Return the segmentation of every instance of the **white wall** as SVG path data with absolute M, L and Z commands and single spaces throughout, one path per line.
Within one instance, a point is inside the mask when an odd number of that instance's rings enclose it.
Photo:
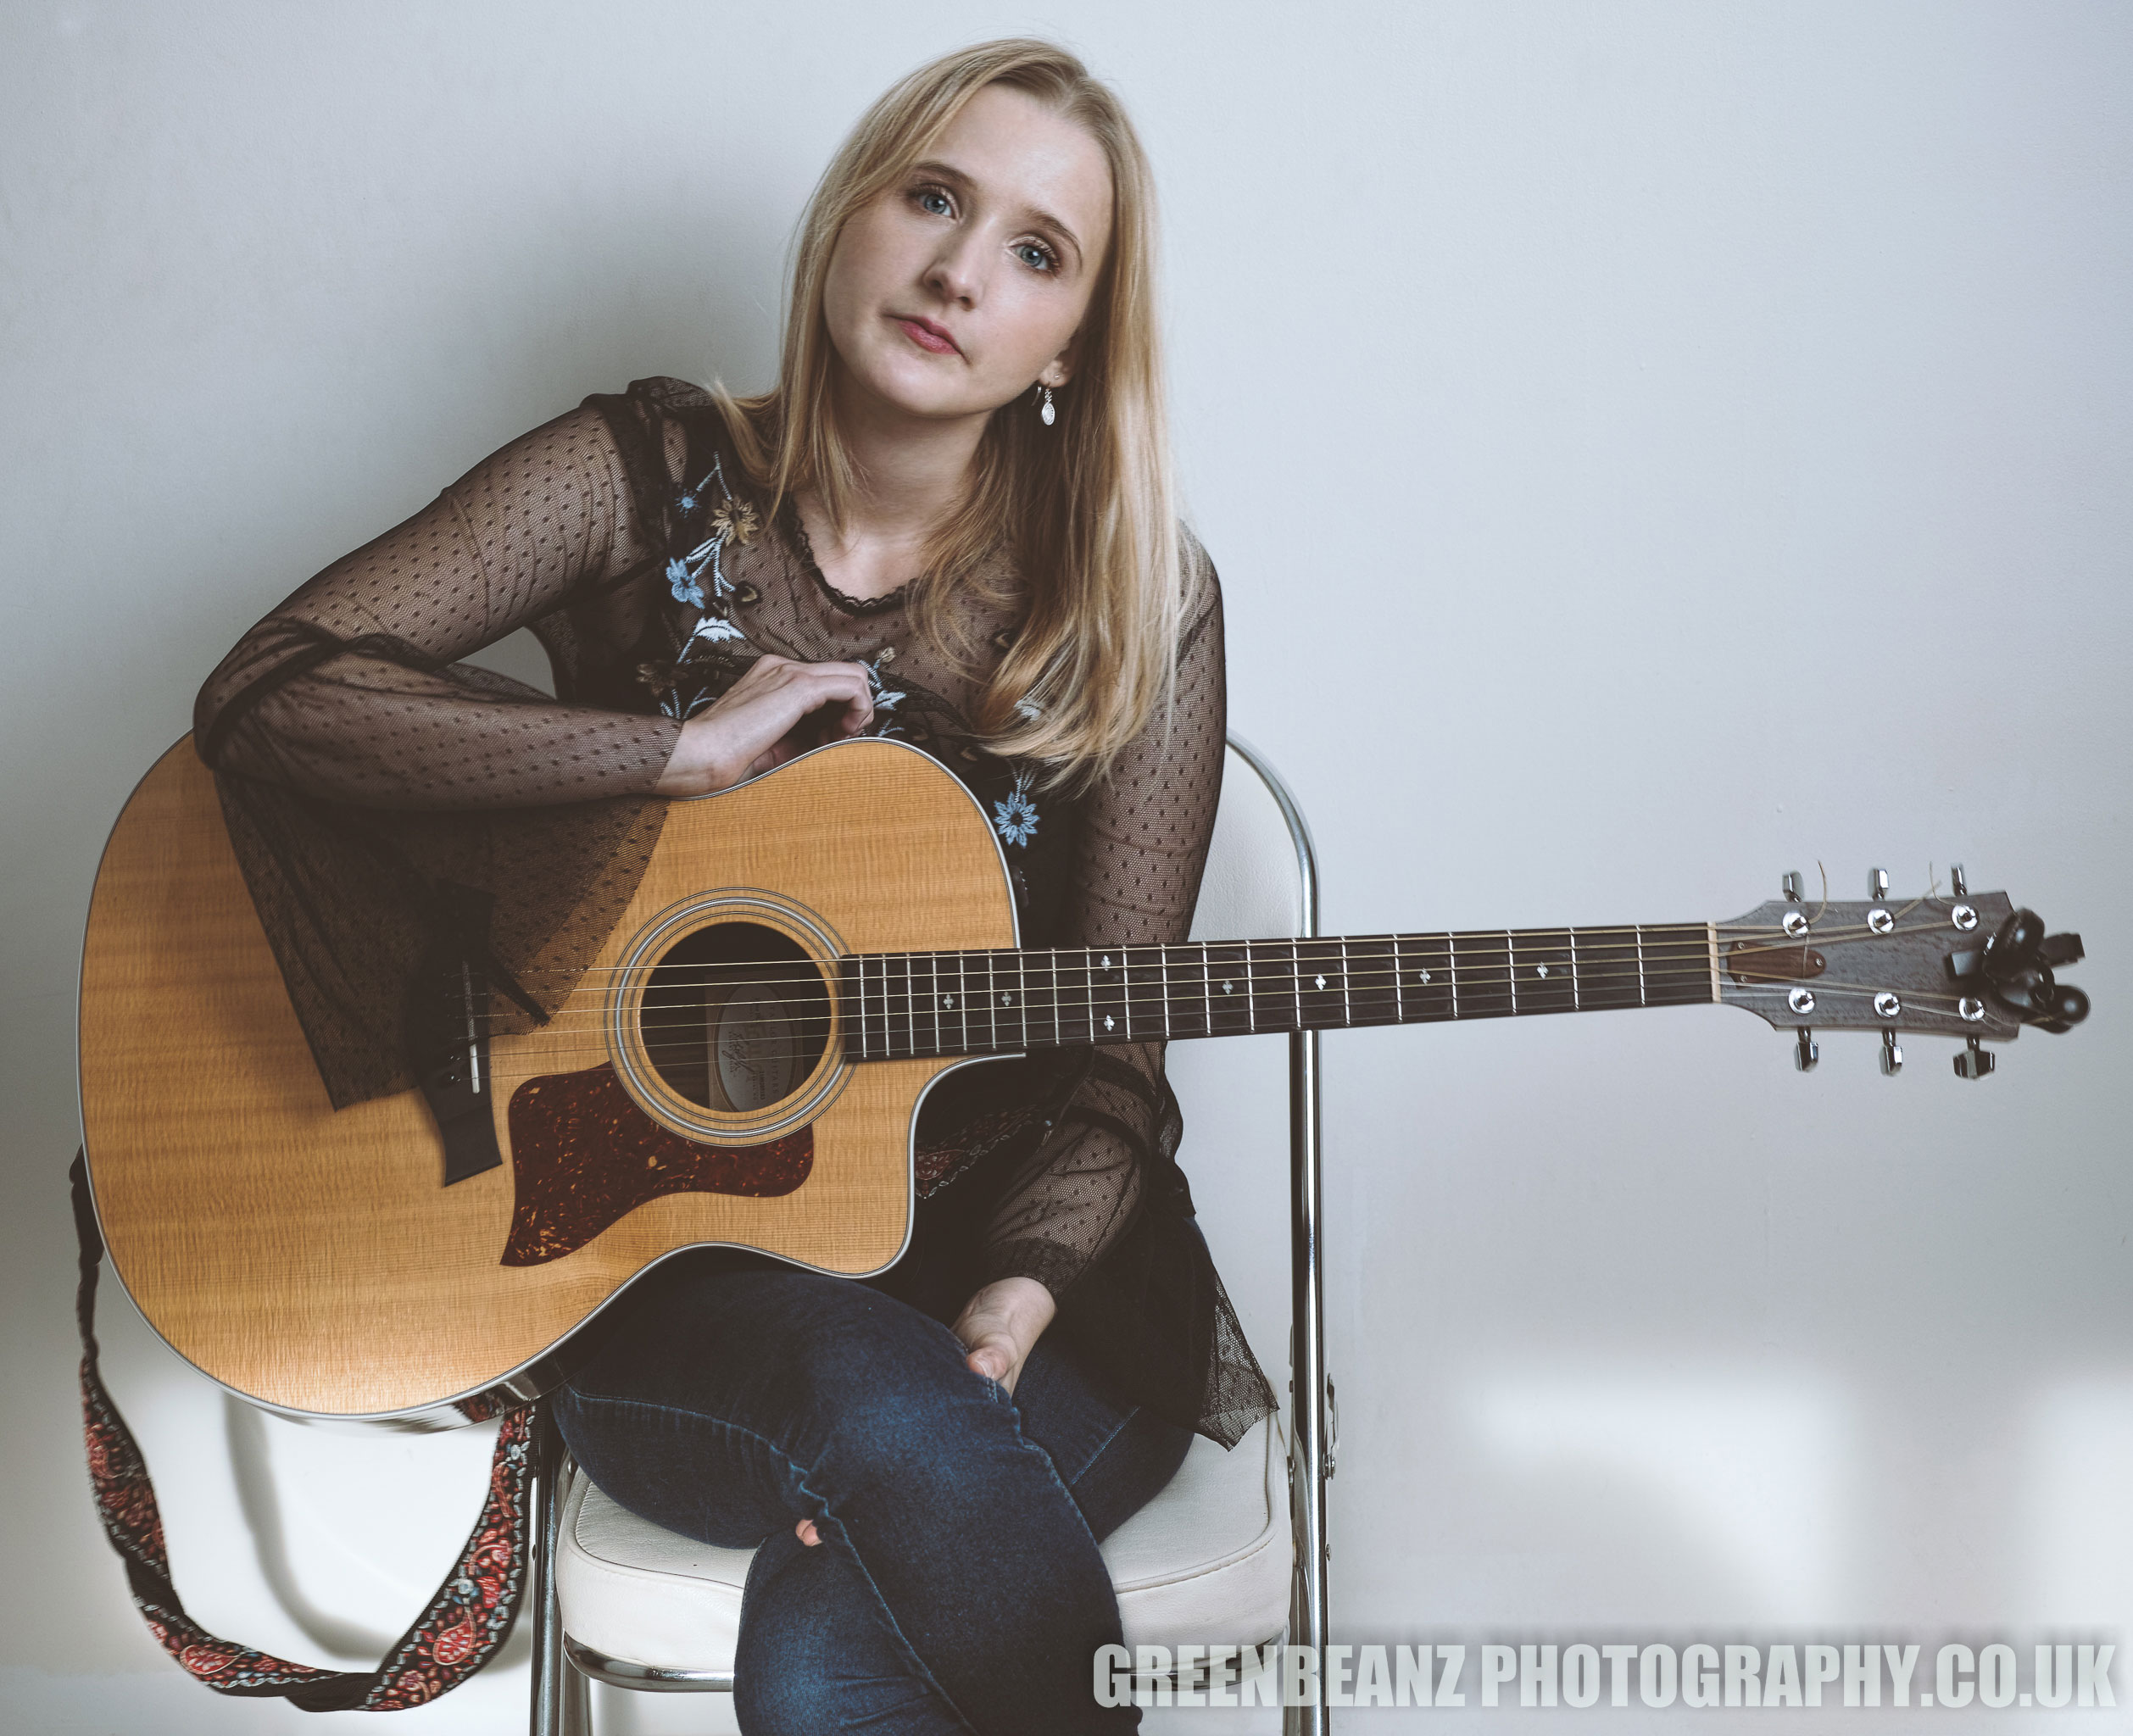
M 2114 3 L 1175 5 L 556 4 L 128 6 L 23 0 L 0 14 L 0 474 L 4 496 L 6 1116 L 7 1584 L 0 1728 L 58 1731 L 296 1728 L 294 1714 L 211 1701 L 159 1660 L 92 1523 L 75 1437 L 63 1169 L 73 1147 L 72 979 L 88 881 L 108 824 L 221 651 L 264 607 L 510 436 L 595 392 L 653 371 L 763 381 L 773 351 L 782 237 L 840 130 L 894 73 L 948 45 L 1032 27 L 1078 44 L 1134 106 L 1163 178 L 1179 435 L 1196 519 L 1227 581 L 1234 722 L 1288 772 L 1317 830 L 1329 929 L 1729 917 L 1821 860 L 1844 897 L 1879 863 L 1909 893 L 1952 859 L 2088 938 L 2096 1016 L 2074 1035 L 2024 1038 L 1985 1084 L 1960 1085 L 1933 1043 L 1891 1083 L 1863 1040 L 1830 1039 L 1812 1077 L 1758 1022 L 1700 1010 L 1337 1036 L 1328 1040 L 1330 1346 L 1345 1427 L 1333 1499 L 1336 1616 L 1353 1639 L 2107 1638 L 2133 1629 L 2133 1397 L 2121 1066 L 2127 1027 L 2129 439 L 2133 14 Z M 113 1302 L 114 1377 L 170 1487 L 181 1585 L 257 1639 L 354 1661 L 420 1600 L 474 1502 L 476 1438 L 340 1449 L 347 1486 L 175 1377 Z M 291 1516 L 241 1509 L 214 1430 L 281 1457 Z M 1279 1379 L 1280 1249 L 1223 1259 Z M 502 1678 L 422 1715 L 441 1727 L 515 1728 Z M 1202 1143 L 1188 1160 L 1202 1196 L 1220 1194 L 1224 1154 Z M 365 1511 L 376 1559 L 332 1553 Z M 427 1506 L 384 1511 L 424 1466 Z

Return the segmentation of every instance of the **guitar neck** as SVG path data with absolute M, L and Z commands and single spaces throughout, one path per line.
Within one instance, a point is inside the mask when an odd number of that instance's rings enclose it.
M 997 950 L 852 955 L 841 961 L 848 1051 L 857 1060 L 1012 1053 L 1062 1045 L 1100 1044 L 1711 1003 L 1719 999 L 1716 926 L 1703 923 L 1275 939 L 1055 950 Z

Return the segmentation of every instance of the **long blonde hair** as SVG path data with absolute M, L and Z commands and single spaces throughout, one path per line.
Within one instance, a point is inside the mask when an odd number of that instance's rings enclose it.
M 913 598 L 915 619 L 949 650 L 966 655 L 946 602 L 957 587 L 985 586 L 986 556 L 1003 543 L 1011 550 L 1027 613 L 1024 624 L 977 702 L 972 721 L 999 753 L 1048 762 L 1050 782 L 1081 785 L 1098 778 L 1153 719 L 1167 722 L 1180 631 L 1198 575 L 1183 554 L 1174 502 L 1154 278 L 1155 217 L 1152 178 L 1143 148 L 1117 96 L 1065 49 L 1040 41 L 1012 38 L 967 47 L 918 68 L 878 99 L 849 136 L 816 187 L 796 238 L 777 385 L 758 397 L 719 397 L 740 459 L 777 507 L 793 489 L 812 487 L 832 524 L 842 527 L 857 477 L 836 420 L 824 292 L 831 257 L 845 222 L 898 181 L 978 91 L 997 83 L 1024 92 L 1086 129 L 1103 149 L 1112 180 L 1113 214 L 1108 254 L 1076 343 L 1075 374 L 1055 427 L 1011 406 L 993 416 L 977 448 L 969 494 L 933 537 Z

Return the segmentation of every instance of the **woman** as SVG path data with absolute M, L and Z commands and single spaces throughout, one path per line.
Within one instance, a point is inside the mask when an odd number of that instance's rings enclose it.
M 1028 945 L 1135 944 L 1184 938 L 1218 793 L 1225 725 L 1218 588 L 1172 507 L 1150 273 L 1153 215 L 1145 159 L 1116 97 L 1055 47 L 1005 41 L 952 54 L 911 75 L 866 115 L 818 186 L 801 232 L 777 387 L 743 401 L 660 380 L 598 398 L 501 449 L 414 518 L 326 570 L 249 632 L 203 690 L 196 738 L 216 771 L 272 932 L 274 866 L 318 847 L 400 862 L 510 861 L 486 886 L 502 932 L 561 889 L 608 910 L 634 821 L 558 823 L 571 849 L 466 843 L 437 815 L 638 815 L 628 798 L 713 793 L 838 735 L 897 734 L 954 770 L 996 819 Z M 1159 1045 L 963 1069 L 930 1098 L 920 1127 L 916 1225 L 905 1258 L 863 1283 L 721 1249 L 682 1257 L 640 1284 L 602 1349 L 560 1394 L 558 1420 L 581 1464 L 622 1505 L 712 1544 L 760 1548 L 743 1599 L 736 1705 L 743 1729 L 1042 1732 L 1137 1722 L 1092 1703 L 1090 1657 L 1120 1630 L 1097 1543 L 1168 1481 L 1195 1427 L 1228 1446 L 1273 1405 L 1194 1227 Z M 286 972 L 337 1103 L 381 1088 L 396 1060 L 365 1071 L 362 941 L 351 931 L 327 966 Z M 523 625 L 541 636 L 557 671 L 554 701 L 450 663 Z M 308 920 L 331 938 L 333 900 L 311 899 Z

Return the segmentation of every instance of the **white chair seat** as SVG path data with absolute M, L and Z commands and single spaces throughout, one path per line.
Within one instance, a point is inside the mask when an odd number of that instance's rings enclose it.
M 1288 1617 L 1292 1561 L 1286 1446 L 1278 1416 L 1262 1420 L 1230 1452 L 1197 1435 L 1172 1483 L 1106 1539 L 1101 1550 L 1117 1589 L 1127 1644 L 1262 1644 L 1282 1633 Z M 621 1509 L 575 1469 L 565 1494 L 556 1578 L 565 1631 L 578 1649 L 645 1670 L 691 1677 L 731 1676 L 743 1588 L 754 1551 L 712 1548 L 664 1529 Z

